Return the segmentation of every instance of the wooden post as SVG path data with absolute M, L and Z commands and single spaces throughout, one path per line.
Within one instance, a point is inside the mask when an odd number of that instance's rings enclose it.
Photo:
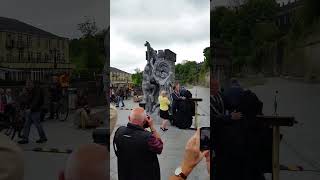
M 198 115 L 197 106 L 198 108 L 198 104 L 196 101 L 195 104 L 195 128 L 197 129 L 199 126 Z
M 193 103 L 195 103 L 195 128 L 196 130 L 199 126 L 198 113 L 197 108 L 198 110 L 198 102 L 203 100 L 200 98 L 192 98 L 188 100 L 195 102 Z
M 285 126 L 289 127 L 294 125 L 295 122 L 294 117 L 288 117 L 280 116 L 274 115 L 276 116 L 257 116 L 257 119 L 263 121 L 263 123 L 264 123 L 269 126 L 272 126 L 273 130 L 273 139 L 272 158 L 272 179 L 274 180 L 278 180 L 280 179 L 279 175 L 280 171 L 279 154 L 280 144 L 280 126 Z
M 280 167 L 279 160 L 280 138 L 280 127 L 278 126 L 273 126 L 273 147 L 272 158 L 273 156 L 272 163 L 273 167 L 272 168 L 272 179 L 275 180 L 279 180 Z

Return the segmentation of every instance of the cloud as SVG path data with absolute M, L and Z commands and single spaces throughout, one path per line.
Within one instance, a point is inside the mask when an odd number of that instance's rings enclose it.
M 87 16 L 96 20 L 96 22 L 100 29 L 107 28 L 109 25 L 109 6 L 109 0 L 41 0 L 1 0 L 0 12 L 0 16 L 2 16 L 17 19 L 24 22 L 55 34 L 66 37 L 71 38 L 79 37 L 80 33 L 77 29 L 77 24 L 78 24 L 84 21 L 84 16 Z
M 110 43 L 111 49 L 111 65 L 126 71 L 131 72 L 136 68 L 142 69 L 146 63 L 145 56 L 146 49 L 144 46 L 145 41 L 149 41 L 154 49 L 170 49 L 176 53 L 178 63 L 186 59 L 190 60 L 203 61 L 203 49 L 210 45 L 210 5 L 209 0 L 174 0 L 176 1 L 164 0 L 160 1 L 154 0 L 145 1 L 139 0 L 129 1 L 120 0 L 116 1 L 112 1 L 110 12 L 111 18 L 110 25 L 111 23 L 110 35 L 111 39 Z

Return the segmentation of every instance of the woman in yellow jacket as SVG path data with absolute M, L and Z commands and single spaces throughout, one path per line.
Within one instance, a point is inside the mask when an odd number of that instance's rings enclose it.
M 165 91 L 161 91 L 160 95 L 158 99 L 160 106 L 160 118 L 162 118 L 163 119 L 162 124 L 160 128 L 163 131 L 169 130 L 167 128 L 167 126 L 169 118 L 169 107 L 170 103 L 167 92 Z

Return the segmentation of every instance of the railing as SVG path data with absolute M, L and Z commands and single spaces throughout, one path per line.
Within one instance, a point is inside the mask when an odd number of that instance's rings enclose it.
M 41 58 L 41 59 L 34 58 L 30 59 L 26 58 L 21 59 L 17 58 L 14 58 L 10 60 L 1 61 L 4 63 L 38 63 L 53 64 L 54 62 L 53 60 L 49 60 Z M 57 61 L 57 64 L 69 64 L 71 63 L 67 63 L 66 60 L 61 60 L 63 61 Z

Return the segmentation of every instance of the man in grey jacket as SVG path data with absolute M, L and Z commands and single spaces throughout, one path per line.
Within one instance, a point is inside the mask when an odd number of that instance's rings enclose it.
M 36 127 L 38 131 L 40 137 L 41 138 L 35 142 L 40 143 L 45 143 L 47 140 L 45 133 L 40 121 L 40 117 L 41 107 L 43 106 L 44 100 L 44 94 L 42 89 L 38 86 L 36 87 L 32 81 L 27 81 L 26 84 L 26 88 L 28 92 L 28 102 L 29 102 L 27 111 L 26 112 L 26 119 L 24 127 L 23 137 L 24 138 L 17 143 L 23 144 L 27 144 L 28 142 L 30 130 L 31 125 L 34 124 Z

